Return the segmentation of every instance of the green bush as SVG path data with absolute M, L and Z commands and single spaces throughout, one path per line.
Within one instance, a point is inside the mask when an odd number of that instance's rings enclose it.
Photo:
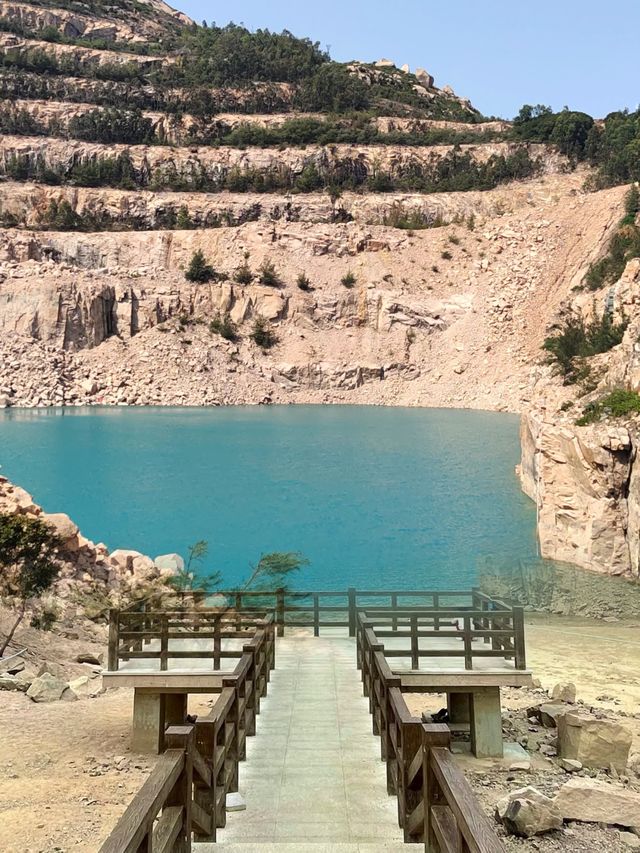
M 434 216 L 421 210 L 413 209 L 407 211 L 401 202 L 394 202 L 389 212 L 384 214 L 383 223 L 385 226 L 414 231 L 438 227 L 444 224 L 439 216 Z
M 202 250 L 196 250 L 192 257 L 189 265 L 185 273 L 185 278 L 192 283 L 205 283 L 209 282 L 215 278 L 216 274 L 214 269 L 207 261 Z
M 341 278 L 341 283 L 344 287 L 349 288 L 354 287 L 357 282 L 357 278 L 355 274 L 350 270 Z
M 597 422 L 605 417 L 621 418 L 640 413 L 640 396 L 637 392 L 621 389 L 617 389 L 606 396 L 595 402 L 590 403 L 584 410 L 582 417 L 575 422 L 578 426 L 585 426 Z
M 582 317 L 569 317 L 556 333 L 545 340 L 543 347 L 548 353 L 548 362 L 555 365 L 567 385 L 576 382 L 584 372 L 584 359 L 610 350 L 621 343 L 628 323 L 614 324 L 609 314 L 605 312 L 600 318 L 596 318 L 587 324 Z
M 222 316 L 219 314 L 210 322 L 209 329 L 212 334 L 218 334 L 226 340 L 234 342 L 238 340 L 238 332 L 236 324 L 231 320 L 230 315 L 227 313 Z
M 68 132 L 71 137 L 85 141 L 109 144 L 141 144 L 157 141 L 153 128 L 152 120 L 145 117 L 139 109 L 124 110 L 115 108 L 96 109 L 74 117 L 69 121 Z
M 281 287 L 282 282 L 273 263 L 269 259 L 265 259 L 259 268 L 259 282 L 264 285 L 272 287 Z
M 256 317 L 250 337 L 261 349 L 267 350 L 273 347 L 279 341 L 264 316 Z
M 240 285 L 248 285 L 252 283 L 254 276 L 249 267 L 247 262 L 244 262 L 241 266 L 237 268 L 233 276 L 233 280 Z
M 308 277 L 305 273 L 300 273 L 297 279 L 297 285 L 300 290 L 307 292 L 311 291 L 312 289 L 310 281 Z

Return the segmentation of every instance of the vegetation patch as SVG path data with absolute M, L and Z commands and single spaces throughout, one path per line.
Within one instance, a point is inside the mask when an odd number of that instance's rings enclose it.
M 640 210 L 640 192 L 637 186 L 633 186 L 626 195 L 625 202 L 625 214 L 610 242 L 607 253 L 604 257 L 591 265 L 585 277 L 584 283 L 589 290 L 597 290 L 606 284 L 612 284 L 618 281 L 622 275 L 629 260 L 640 256 L 640 228 L 636 223 L 636 219 Z
M 548 354 L 548 360 L 564 378 L 565 384 L 572 384 L 585 377 L 585 359 L 610 350 L 621 343 L 628 324 L 626 320 L 616 325 L 606 311 L 600 318 L 595 318 L 587 324 L 582 317 L 571 317 L 565 320 L 556 333 L 545 340 L 543 347 Z
M 579 426 L 584 426 L 598 422 L 604 417 L 623 418 L 640 413 L 640 396 L 637 392 L 621 389 L 617 389 L 606 396 L 597 401 L 591 403 L 585 407 L 583 414 L 575 423 Z

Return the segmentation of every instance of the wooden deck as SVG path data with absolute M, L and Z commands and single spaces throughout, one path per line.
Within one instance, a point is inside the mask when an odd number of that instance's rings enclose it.
M 211 853 L 219 848 L 230 853 L 279 850 L 375 853 L 382 850 L 399 851 L 404 842 L 422 843 L 430 853 L 503 853 L 503 848 L 449 749 L 453 733 L 470 733 L 472 751 L 479 756 L 503 756 L 500 686 L 528 685 L 522 610 L 478 593 L 359 593 L 351 589 L 345 593 L 292 593 L 279 592 L 252 600 L 248 612 L 236 608 L 245 603 L 239 592 L 230 595 L 236 607 L 209 608 L 205 606 L 154 611 L 144 608 L 111 615 L 108 684 L 135 687 L 133 749 L 162 753 L 160 762 L 126 812 L 100 853 Z M 404 697 L 409 693 L 446 693 L 450 722 L 436 725 L 412 716 Z M 217 695 L 211 715 L 192 724 L 187 718 L 187 697 L 193 691 Z M 239 792 L 247 806 L 243 811 L 226 811 L 227 796 Z

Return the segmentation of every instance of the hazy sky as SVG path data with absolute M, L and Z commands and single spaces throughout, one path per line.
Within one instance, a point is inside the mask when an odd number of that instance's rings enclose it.
M 518 0 L 348 0 L 202 0 L 173 0 L 172 4 L 198 20 L 225 24 L 232 20 L 252 28 L 287 29 L 299 36 L 308 36 L 331 49 L 332 58 L 341 61 L 356 59 L 371 61 L 383 57 L 415 67 L 425 67 L 435 78 L 437 86 L 452 85 L 458 94 L 470 98 L 484 114 L 512 117 L 523 103 L 546 103 L 560 110 L 565 104 L 599 117 L 626 106 L 635 109 L 640 102 L 640 84 L 637 59 L 640 24 L 640 0 L 614 0 L 608 4 L 591 0 L 536 0 L 535 4 Z

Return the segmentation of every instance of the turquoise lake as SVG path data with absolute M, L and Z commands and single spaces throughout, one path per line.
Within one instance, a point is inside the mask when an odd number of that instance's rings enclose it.
M 0 414 L 0 471 L 25 489 L 49 512 L 65 512 L 78 523 L 85 536 L 114 548 L 134 549 L 153 556 L 176 551 L 185 554 L 188 545 L 202 538 L 210 542 L 209 570 L 221 570 L 227 587 L 240 583 L 261 554 L 272 551 L 302 551 L 312 562 L 295 583 L 300 588 L 467 588 L 476 581 L 480 571 L 536 562 L 535 507 L 521 492 L 513 469 L 519 458 L 518 418 L 510 415 L 450 410 L 307 406 L 197 409 L 94 409 L 6 411 Z

